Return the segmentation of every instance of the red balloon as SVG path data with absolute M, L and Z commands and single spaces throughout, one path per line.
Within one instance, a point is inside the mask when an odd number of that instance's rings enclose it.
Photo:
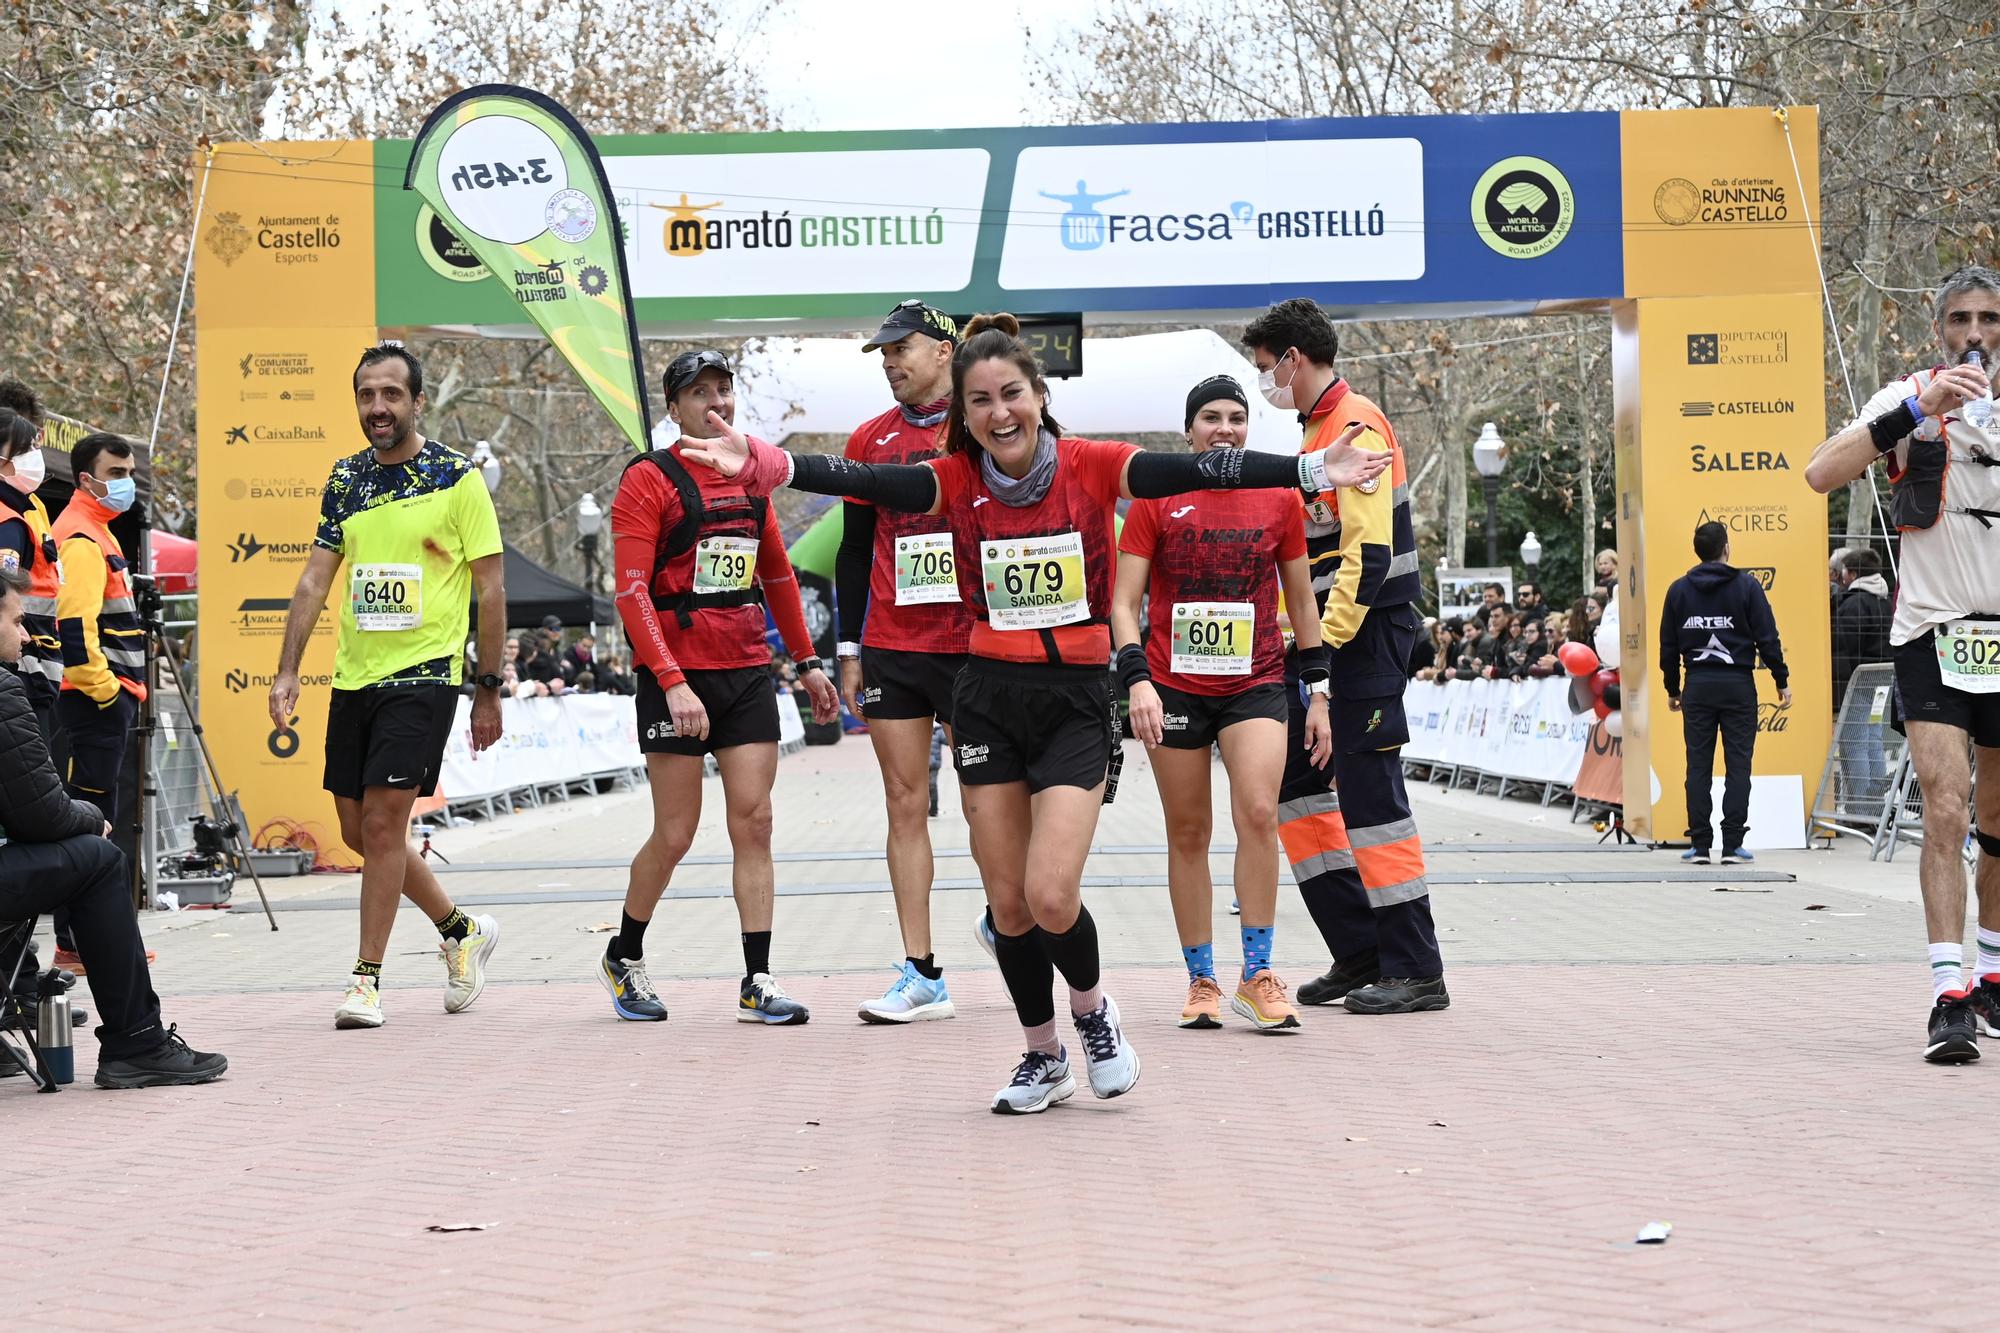
M 1579 642 L 1568 642 L 1560 648 L 1557 655 L 1566 671 L 1573 676 L 1584 676 L 1598 669 L 1600 665 L 1599 658 L 1590 646 Z
M 1591 688 L 1594 695 L 1601 699 L 1607 687 L 1617 684 L 1619 680 L 1618 672 L 1607 669 L 1600 669 L 1593 675 L 1591 682 Z
M 1593 706 L 1593 710 L 1596 717 L 1601 720 L 1606 718 L 1612 714 L 1613 710 L 1600 694 Z

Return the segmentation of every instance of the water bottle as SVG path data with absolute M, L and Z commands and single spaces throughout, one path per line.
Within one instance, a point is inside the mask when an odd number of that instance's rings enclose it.
M 1968 400 L 1963 407 L 1963 417 L 1971 425 L 1982 430 L 1989 428 L 1993 420 L 1994 404 L 1989 383 L 1986 390 L 1980 398 Z M 1966 353 L 1965 364 L 1981 371 L 1983 376 L 1985 370 L 1983 354 L 1977 349 L 1971 349 Z
M 44 1060 L 55 1082 L 60 1085 L 73 1082 L 75 1070 L 71 1003 L 66 992 L 71 982 L 55 968 L 43 973 L 40 986 L 37 1022 L 37 1041 Z

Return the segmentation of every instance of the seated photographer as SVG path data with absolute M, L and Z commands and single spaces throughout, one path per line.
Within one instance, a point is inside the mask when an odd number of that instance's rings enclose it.
M 14 673 L 0 670 L 0 920 L 13 921 L 65 909 L 100 1017 L 97 1085 L 118 1088 L 196 1084 L 218 1078 L 228 1067 L 224 1056 L 193 1051 L 173 1028 L 163 1027 L 130 897 L 127 861 L 109 839 L 110 826 L 95 805 L 69 796 L 54 770 L 23 686 Z M 23 652 L 25 575 L 0 569 L 0 662 L 15 663 Z M 12 956 L 0 961 L 11 971 Z

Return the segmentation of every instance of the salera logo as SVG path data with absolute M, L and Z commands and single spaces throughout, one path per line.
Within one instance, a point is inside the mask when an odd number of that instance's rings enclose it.
M 1691 469 L 1697 473 L 1719 472 L 1791 471 L 1790 465 L 1782 450 L 1768 449 L 1725 450 L 1702 442 L 1690 443 Z
M 1533 259 L 1551 252 L 1568 235 L 1574 223 L 1575 205 L 1573 192 L 1567 179 L 1552 163 L 1534 156 L 1515 156 L 1494 164 L 1479 179 L 1472 194 L 1471 207 L 1474 224 L 1482 240 L 1497 253 L 1512 259 Z

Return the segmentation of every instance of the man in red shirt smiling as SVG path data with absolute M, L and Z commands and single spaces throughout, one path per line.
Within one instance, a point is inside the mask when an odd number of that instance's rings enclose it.
M 654 805 L 654 831 L 634 858 L 620 930 L 611 940 L 598 970 L 619 1018 L 658 1022 L 668 1017 L 643 963 L 643 935 L 673 871 L 691 846 L 701 813 L 705 755 L 714 754 L 723 786 L 745 965 L 736 1012 L 741 1021 L 788 1025 L 807 1022 L 807 1008 L 785 995 L 769 975 L 774 881 L 771 853 L 771 793 L 778 756 L 779 720 L 764 634 L 764 605 L 768 603 L 821 723 L 837 717 L 838 697 L 814 654 L 796 581 L 770 504 L 707 468 L 687 469 L 676 445 L 640 456 L 625 471 L 611 510 L 620 612 L 638 666 L 637 719 Z M 663 376 L 668 415 L 685 434 L 712 434 L 712 419 L 734 420 L 733 373 L 726 358 L 712 350 L 677 356 Z

